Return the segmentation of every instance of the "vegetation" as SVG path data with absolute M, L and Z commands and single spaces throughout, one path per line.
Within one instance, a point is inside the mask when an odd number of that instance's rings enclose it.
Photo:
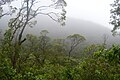
M 120 76 L 120 46 L 113 45 L 111 48 L 107 49 L 103 46 L 105 45 L 92 45 L 82 50 L 84 50 L 83 53 L 77 52 L 79 54 L 85 54 L 80 56 L 79 55 L 75 56 L 72 56 L 73 53 L 74 55 L 74 49 L 70 57 L 68 54 L 69 52 L 68 48 L 69 44 L 68 37 L 65 38 L 67 39 L 51 39 L 48 35 L 47 37 L 48 31 L 46 30 L 42 30 L 40 33 L 39 37 L 35 36 L 31 34 L 28 34 L 26 39 L 26 43 L 25 43 L 18 48 L 17 45 L 15 48 L 9 41 L 9 36 L 10 38 L 9 32 L 5 33 L 4 35 L 4 39 L 2 39 L 2 41 L 0 49 L 0 79 L 3 80 L 50 80 L 119 80 Z M 15 60 L 13 56 L 15 49 L 17 49 L 17 53 L 15 58 Z M 16 65 L 14 67 L 14 59 L 15 61 Z M 76 48 L 82 47 L 79 45 Z
M 119 17 L 120 13 L 120 0 L 114 0 L 114 2 L 115 3 L 111 4 L 112 9 L 110 11 L 111 13 L 110 20 L 111 18 L 110 22 L 114 27 L 112 31 L 114 34 L 118 34 L 117 31 L 119 30 L 120 26 L 120 15 Z
M 24 0 L 23 5 L 17 12 L 19 12 L 18 13 L 15 18 L 11 18 L 8 25 L 9 29 L 2 35 L 3 34 L 0 30 L 0 80 L 119 80 L 120 78 L 120 46 L 118 45 L 114 45 L 110 48 L 106 48 L 107 42 L 106 44 L 107 38 L 107 36 L 104 36 L 104 40 L 102 44 L 93 44 L 84 48 L 80 45 L 86 40 L 85 37 L 79 34 L 73 34 L 68 36 L 64 39 L 54 39 L 47 35 L 50 33 L 46 30 L 42 30 L 39 35 L 40 36 L 31 35 L 33 34 L 28 34 L 23 37 L 24 31 L 28 26 L 34 26 L 35 23 L 36 25 L 36 21 L 32 21 L 39 13 L 35 13 L 38 11 L 39 7 L 38 6 L 37 10 L 33 10 L 32 6 L 33 7 L 36 0 Z M 60 22 L 63 26 L 65 18 L 65 13 L 64 7 L 66 4 L 64 0 L 54 0 L 50 0 L 55 3 L 54 6 L 41 6 L 44 7 L 51 7 L 62 9 L 63 13 L 62 15 L 61 13 L 61 17 L 58 17 L 58 21 L 56 22 Z M 55 21 L 57 21 L 50 15 L 51 13 L 42 13 L 40 12 L 40 14 L 46 15 L 48 16 Z M 5 4 L 7 3 L 5 1 L 4 4 L 1 4 L 0 7 Z M 82 48 L 82 51 L 78 50 L 78 49 Z M 1 18 L 5 15 L 1 15 L 0 18 Z M 76 57 L 74 54 L 77 53 Z M 57 14 L 53 12 L 52 13 L 53 14 Z M 11 1 L 15 1 L 13 0 L 8 0 Z

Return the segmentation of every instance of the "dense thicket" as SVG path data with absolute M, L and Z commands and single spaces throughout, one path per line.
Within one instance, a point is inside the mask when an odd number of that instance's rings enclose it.
M 47 30 L 43 30 L 42 32 L 41 30 L 39 37 L 29 34 L 25 37 L 27 37 L 27 41 L 21 46 L 18 48 L 16 48 L 13 44 L 9 42 L 9 35 L 10 37 L 9 31 L 4 34 L 4 39 L 3 37 L 1 41 L 0 52 L 0 79 L 3 80 L 119 80 L 120 78 L 120 46 L 113 45 L 111 48 L 107 49 L 106 49 L 104 45 L 96 44 L 89 46 L 85 47 L 87 48 L 82 49 L 83 51 L 78 50 L 81 46 L 82 45 L 78 45 L 71 53 L 71 56 L 69 56 L 69 52 L 71 49 L 71 44 L 74 40 L 78 40 L 82 38 L 78 38 L 72 36 L 77 35 L 81 36 L 78 34 L 71 35 L 73 39 L 73 41 L 68 39 L 69 35 L 66 39 L 53 39 L 48 36 L 48 32 Z M 17 55 L 14 55 L 17 57 L 15 60 L 13 56 L 15 49 L 17 49 Z M 15 68 L 13 64 L 14 60 L 16 61 L 16 66 Z M 73 54 L 77 53 L 76 56 Z M 82 41 L 84 39 L 83 37 Z

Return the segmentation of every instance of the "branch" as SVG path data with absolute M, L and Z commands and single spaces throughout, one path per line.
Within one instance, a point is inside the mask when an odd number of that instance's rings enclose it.
M 6 15 L 8 15 L 8 13 L 3 13 L 5 14 L 0 15 L 0 18 Z
M 49 17 L 53 20 L 57 22 L 59 21 L 55 19 L 50 15 L 51 13 L 56 15 L 58 18 L 57 13 L 52 12 L 48 13 L 43 13 L 40 12 L 36 14 L 40 14 L 47 15 Z

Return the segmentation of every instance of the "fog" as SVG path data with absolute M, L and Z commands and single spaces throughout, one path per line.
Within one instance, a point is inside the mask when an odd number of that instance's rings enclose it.
M 113 0 L 64 0 L 67 2 L 67 6 L 66 9 L 67 13 L 66 16 L 69 17 L 80 19 L 91 21 L 105 26 L 111 29 L 112 29 L 112 27 L 109 23 L 110 19 L 110 11 L 111 7 L 110 4 L 113 3 Z M 42 5 L 40 6 L 45 5 L 43 6 L 51 4 L 51 0 L 44 0 L 42 1 L 38 4 L 35 6 L 34 7 L 34 8 L 39 5 Z M 21 5 L 21 0 L 14 0 L 16 1 L 11 4 L 11 5 L 20 7 Z M 7 5 L 5 5 L 5 8 L 7 8 Z M 48 8 L 47 11 L 49 10 Z
M 110 19 L 110 8 L 111 10 L 110 4 L 112 4 L 114 0 L 66 0 L 67 4 L 68 5 L 66 9 L 67 9 L 67 16 L 73 17 L 74 18 L 87 20 L 92 21 L 99 24 L 103 25 L 109 28 L 113 28 L 112 27 L 109 23 Z
M 60 38 L 58 37 L 64 38 L 69 35 L 78 33 L 84 36 L 85 36 L 88 41 L 88 42 L 92 43 L 94 42 L 98 43 L 103 42 L 103 35 L 105 34 L 109 36 L 109 42 L 110 44 L 114 43 L 118 43 L 119 41 L 119 37 L 113 37 L 111 31 L 112 26 L 109 24 L 110 16 L 110 4 L 114 1 L 112 0 L 73 0 L 66 0 L 67 4 L 67 5 L 66 9 L 67 13 L 66 25 L 62 27 L 61 28 L 60 24 L 55 22 L 51 19 L 49 17 L 40 15 L 40 16 L 36 18 L 37 22 L 37 24 L 32 28 L 27 28 L 24 33 L 25 34 L 31 33 L 37 35 L 39 34 L 41 30 L 48 30 L 50 32 L 49 36 Z M 7 29 L 7 25 L 9 20 L 9 15 L 8 17 L 4 17 L 1 19 L 0 20 L 0 29 L 4 29 L 3 30 Z M 17 5 L 15 4 L 14 4 L 15 6 Z

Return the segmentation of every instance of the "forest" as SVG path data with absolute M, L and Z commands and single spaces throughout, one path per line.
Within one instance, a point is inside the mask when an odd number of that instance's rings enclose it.
M 49 0 L 51 4 L 37 6 L 41 3 L 41 0 L 21 0 L 21 4 L 19 7 L 12 4 L 15 1 L 17 2 L 18 0 L 3 0 L 1 1 L 0 2 L 0 19 L 4 18 L 2 17 L 10 16 L 10 18 L 8 22 L 8 25 L 6 30 L 0 30 L 0 80 L 120 80 L 120 45 L 114 44 L 108 47 L 107 41 L 107 37 L 105 34 L 103 42 L 98 44 L 94 43 L 85 45 L 84 44 L 87 39 L 86 37 L 78 33 L 69 35 L 64 38 L 57 38 L 49 36 L 49 32 L 48 30 L 44 30 L 38 31 L 40 33 L 37 35 L 25 33 L 26 28 L 31 28 L 35 26 L 37 24 L 37 20 L 34 19 L 39 16 L 44 15 L 48 17 L 53 21 L 54 21 L 64 27 L 66 19 L 66 12 L 65 8 L 68 4 L 63 0 Z M 114 26 L 114 27 L 111 31 L 114 37 L 115 36 L 119 36 L 120 20 L 120 0 L 113 0 L 115 1 L 111 4 L 112 8 L 110 11 L 111 13 L 110 20 L 110 24 Z M 8 11 L 3 8 L 6 5 L 8 5 L 9 9 Z M 0 28 L 2 27 L 0 24 Z M 43 11 L 46 10 L 48 11 Z

